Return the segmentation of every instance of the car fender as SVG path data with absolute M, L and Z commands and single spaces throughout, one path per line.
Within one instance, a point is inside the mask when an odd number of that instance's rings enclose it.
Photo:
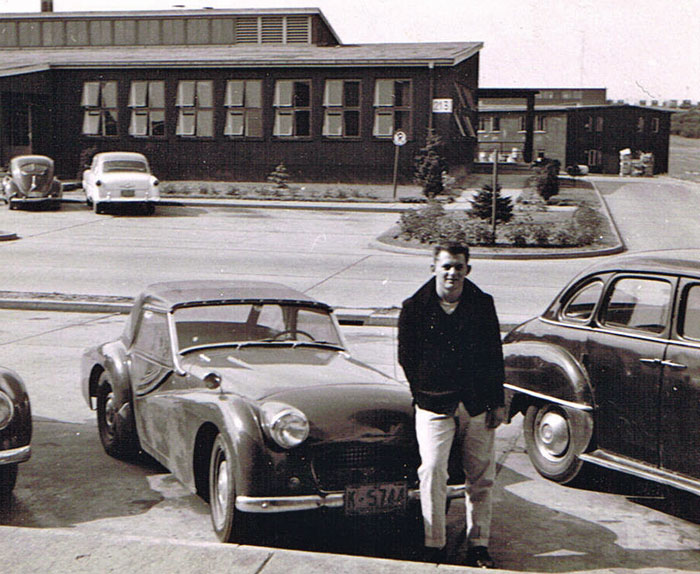
M 566 349 L 553 343 L 530 341 L 507 343 L 503 348 L 506 373 L 506 381 L 505 385 L 508 419 L 518 412 L 522 412 L 537 399 L 558 403 L 568 409 L 586 411 L 592 410 L 593 404 L 593 394 L 586 368 Z
M 0 389 L 8 396 L 14 407 L 14 414 L 9 424 L 0 434 L 0 442 L 3 446 L 3 450 L 25 446 L 30 443 L 32 432 L 32 424 L 30 402 L 24 382 L 18 374 L 10 369 L 0 367 Z
M 83 360 L 83 395 L 91 409 L 95 408 L 91 399 L 97 396 L 97 387 L 102 371 L 107 371 L 111 379 L 116 402 L 120 407 L 131 402 L 131 392 L 126 351 L 122 341 L 114 341 L 86 351 Z

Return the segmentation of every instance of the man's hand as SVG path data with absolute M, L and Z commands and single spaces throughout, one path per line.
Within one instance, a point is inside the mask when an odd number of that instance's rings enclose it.
M 505 407 L 501 406 L 487 410 L 486 415 L 486 424 L 487 428 L 495 429 L 503 423 L 505 419 Z

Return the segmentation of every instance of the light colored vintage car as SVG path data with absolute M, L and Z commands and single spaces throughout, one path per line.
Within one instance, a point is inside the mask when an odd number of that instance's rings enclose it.
M 700 495 L 700 288 L 700 249 L 685 249 L 637 253 L 606 259 L 582 272 L 565 287 L 543 314 L 515 328 L 505 337 L 506 399 L 510 414 L 524 412 L 524 436 L 530 461 L 542 476 L 564 484 L 587 475 L 580 472 L 584 464 L 597 465 L 648 479 Z
M 15 485 L 18 472 L 18 464 L 29 459 L 31 455 L 31 446 L 32 424 L 30 404 L 25 386 L 19 375 L 10 369 L 0 367 L 0 505 L 2 505 L 11 494 Z
M 3 177 L 2 184 L 3 199 L 8 203 L 10 209 L 15 209 L 21 206 L 35 205 L 53 209 L 60 209 L 62 194 L 62 185 L 54 176 L 54 160 L 44 155 L 22 155 L 14 157 L 10 161 L 8 173 Z
M 183 281 L 151 285 L 137 299 L 120 338 L 86 350 L 82 360 L 82 392 L 89 406 L 97 411 L 98 430 L 106 453 L 118 457 L 131 456 L 140 448 L 163 464 L 185 485 L 209 502 L 213 527 L 221 541 L 239 541 L 255 533 L 256 520 L 264 513 L 325 509 L 339 509 L 350 515 L 403 513 L 415 518 L 418 506 L 417 474 L 418 454 L 414 429 L 412 399 L 408 386 L 351 357 L 330 307 L 286 286 L 272 283 L 225 281 Z M 451 473 L 450 499 L 464 496 L 463 478 L 457 470 Z M 453 457 L 451 469 L 457 469 L 460 462 Z
M 86 203 L 93 208 L 96 213 L 102 213 L 107 206 L 130 204 L 143 205 L 149 214 L 153 213 L 156 205 L 160 198 L 158 179 L 152 175 L 148 162 L 145 156 L 139 153 L 131 152 L 103 152 L 95 155 L 92 160 L 90 168 L 83 172 L 82 186 L 85 193 Z

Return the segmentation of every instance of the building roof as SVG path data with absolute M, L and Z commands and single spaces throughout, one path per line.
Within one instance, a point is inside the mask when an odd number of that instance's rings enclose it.
M 16 75 L 51 69 L 120 68 L 159 68 L 286 67 L 345 66 L 349 67 L 400 66 L 418 67 L 425 66 L 453 66 L 478 53 L 484 44 L 480 42 L 446 42 L 442 43 L 398 43 L 327 46 L 304 45 L 240 44 L 225 46 L 107 47 L 0 49 L 0 76 Z
M 583 104 L 575 105 L 546 105 L 536 104 L 534 108 L 534 112 L 562 112 L 582 110 L 603 110 L 628 108 L 632 108 L 662 112 L 673 113 L 673 111 L 649 106 L 642 106 L 627 104 L 604 104 L 589 105 Z M 479 103 L 479 112 L 487 113 L 490 112 L 494 113 L 496 112 L 505 113 L 509 112 L 518 113 L 526 112 L 526 106 L 514 104 L 485 104 Z

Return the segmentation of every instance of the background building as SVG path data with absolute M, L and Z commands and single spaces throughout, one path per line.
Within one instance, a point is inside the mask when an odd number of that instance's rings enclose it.
M 560 160 L 562 166 L 587 165 L 592 173 L 619 173 L 619 151 L 628 148 L 634 152 L 654 153 L 654 173 L 668 172 L 668 163 L 670 132 L 670 111 L 648 107 L 606 103 L 606 89 L 567 89 L 540 88 L 535 90 L 533 130 L 532 159 L 544 157 Z M 500 162 L 522 162 L 526 136 L 526 107 L 516 98 L 503 97 L 480 100 L 477 162 L 491 161 L 493 150 L 498 149 Z
M 477 96 L 481 42 L 343 45 L 319 9 L 276 9 L 272 10 L 187 10 L 148 12 L 25 13 L 0 15 L 0 160 L 5 164 L 13 155 L 32 152 L 53 156 L 60 177 L 76 177 L 86 160 L 99 151 L 122 150 L 142 152 L 150 159 L 156 174 L 163 179 L 263 179 L 282 161 L 295 179 L 353 181 L 391 180 L 394 155 L 393 134 L 399 129 L 408 135 L 400 154 L 400 175 L 411 178 L 414 158 L 432 127 L 442 136 L 451 172 L 469 171 L 476 149 Z

